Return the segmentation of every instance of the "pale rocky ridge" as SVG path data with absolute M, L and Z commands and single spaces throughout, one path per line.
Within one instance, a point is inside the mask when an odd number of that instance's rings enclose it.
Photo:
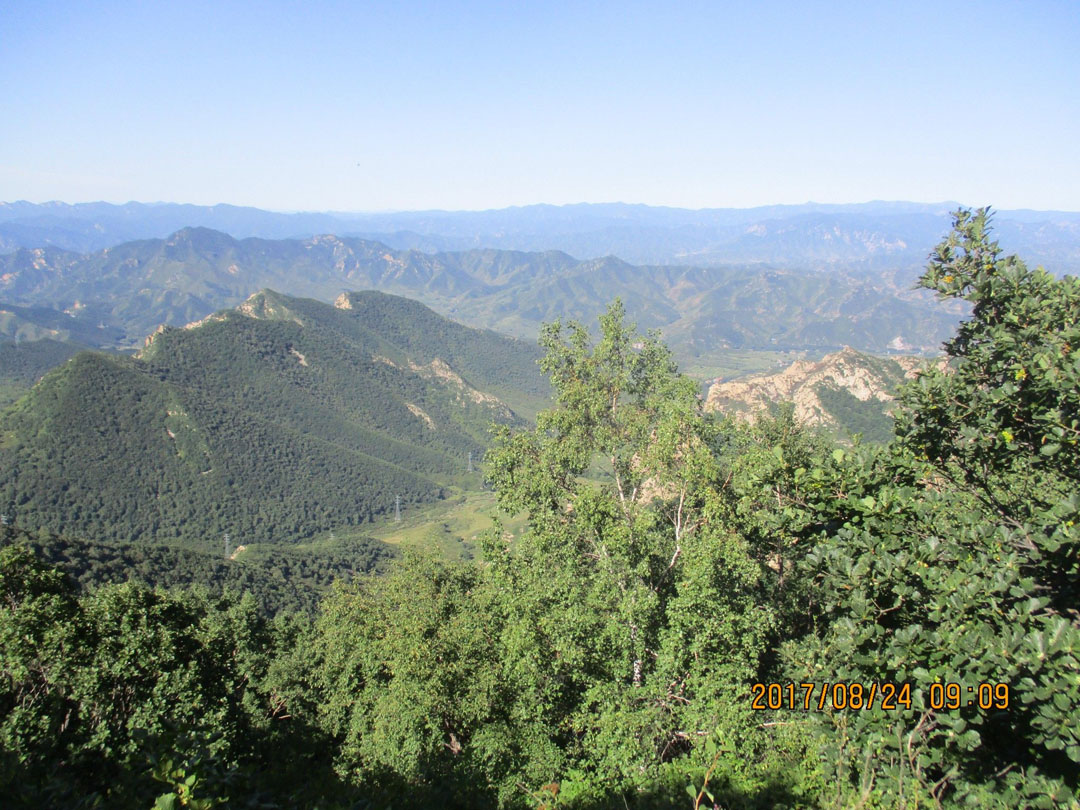
M 795 416 L 800 422 L 835 429 L 844 428 L 822 400 L 822 389 L 845 391 L 861 403 L 879 402 L 881 414 L 890 412 L 897 386 L 916 377 L 927 360 L 911 356 L 875 357 L 846 348 L 827 355 L 819 361 L 799 360 L 778 373 L 760 374 L 713 384 L 708 391 L 705 407 L 710 410 L 736 414 L 751 421 L 775 403 L 790 402 L 794 404 Z

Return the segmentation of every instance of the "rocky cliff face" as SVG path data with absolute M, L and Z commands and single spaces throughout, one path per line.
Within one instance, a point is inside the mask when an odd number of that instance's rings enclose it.
M 827 355 L 820 361 L 799 360 L 780 373 L 756 375 L 715 384 L 709 389 L 706 407 L 713 410 L 739 414 L 751 419 L 774 403 L 794 402 L 796 418 L 805 423 L 824 426 L 842 433 L 878 432 L 889 425 L 889 413 L 896 389 L 903 382 L 915 377 L 925 360 L 913 357 L 873 357 L 846 347 L 840 351 Z

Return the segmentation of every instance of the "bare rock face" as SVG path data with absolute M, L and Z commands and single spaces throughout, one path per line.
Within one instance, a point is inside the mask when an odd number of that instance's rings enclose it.
M 159 337 L 171 331 L 175 328 L 165 324 L 160 324 L 154 331 L 145 338 L 142 348 L 134 355 L 139 358 L 146 358 L 152 356 L 155 349 Z M 188 325 L 191 326 L 197 326 L 198 324 Z
M 444 361 L 436 357 L 430 364 L 422 365 L 409 361 L 409 368 L 424 377 L 436 380 L 455 391 L 458 402 L 462 404 L 467 400 L 485 407 L 505 419 L 511 418 L 514 414 L 503 402 L 493 395 L 477 390 L 471 386 Z
M 863 354 L 846 347 L 816 362 L 800 360 L 779 373 L 755 375 L 740 379 L 714 384 L 709 391 L 706 404 L 707 409 L 739 414 L 750 420 L 774 403 L 794 402 L 796 418 L 805 423 L 839 427 L 836 417 L 822 401 L 823 391 L 844 392 L 862 403 L 876 402 L 881 404 L 881 413 L 888 413 L 897 385 L 916 376 L 925 360 L 912 357 L 881 358 Z

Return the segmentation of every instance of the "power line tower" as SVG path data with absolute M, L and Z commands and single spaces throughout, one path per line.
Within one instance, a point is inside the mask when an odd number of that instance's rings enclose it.
M 400 495 L 397 495 L 395 501 L 395 522 L 401 522 L 400 505 Z
M 473 456 L 473 452 L 469 450 L 468 457 L 468 472 L 471 473 L 473 472 L 473 462 L 472 464 Z
M 230 555 L 230 537 L 229 533 L 224 533 L 224 553 L 225 559 L 229 559 Z

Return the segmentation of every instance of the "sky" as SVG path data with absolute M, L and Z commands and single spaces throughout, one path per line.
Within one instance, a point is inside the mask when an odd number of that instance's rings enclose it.
M 166 2 L 3 0 L 0 9 L 0 200 L 225 203 L 281 210 L 472 210 L 538 203 L 623 202 L 696 208 L 879 200 L 945 201 L 1009 208 L 1080 210 L 1080 1 L 1046 0 L 795 2 L 473 2 Z

